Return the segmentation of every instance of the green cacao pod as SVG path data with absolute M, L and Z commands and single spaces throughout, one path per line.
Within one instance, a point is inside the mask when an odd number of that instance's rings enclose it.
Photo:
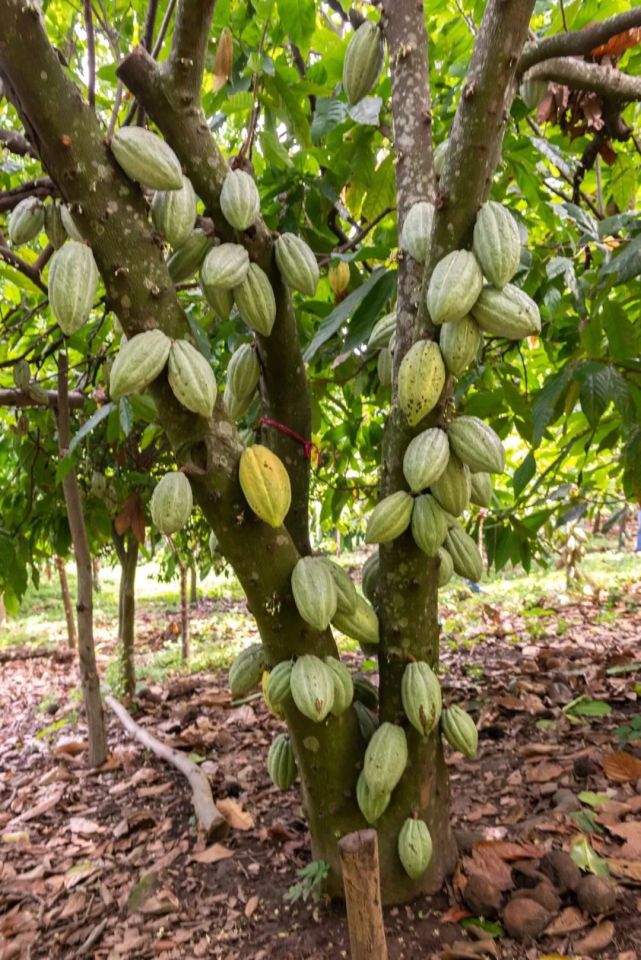
M 223 396 L 223 402 L 230 420 L 235 421 L 240 419 L 247 411 L 251 405 L 253 398 L 253 394 L 242 396 L 238 396 L 228 382 L 225 386 Z
M 256 264 L 252 263 L 243 281 L 233 289 L 235 301 L 242 319 L 249 327 L 264 336 L 270 336 L 276 317 L 276 303 L 273 291 L 267 274 Z
M 167 266 L 171 278 L 174 284 L 182 283 L 191 278 L 199 269 L 205 257 L 212 245 L 212 240 L 199 228 L 192 231 L 187 240 L 171 254 L 167 261 Z
M 256 185 L 252 177 L 247 173 L 241 170 L 235 170 L 228 173 L 223 183 L 220 196 L 220 206 L 224 217 L 231 226 L 240 231 L 244 231 L 254 224 L 258 216 L 260 208 L 260 199 Z
M 163 534 L 170 535 L 178 531 L 187 524 L 193 507 L 193 499 L 190 483 L 184 473 L 176 471 L 166 473 L 156 485 L 152 494 L 150 505 L 152 520 L 155 525 Z
M 231 695 L 235 698 L 244 696 L 259 685 L 266 665 L 265 653 L 262 643 L 255 643 L 244 649 L 235 659 L 229 671 L 228 679 Z
M 111 139 L 111 150 L 118 164 L 131 179 L 151 189 L 158 190 L 179 190 L 182 186 L 183 177 L 179 160 L 169 145 L 157 135 L 146 129 L 138 126 L 127 126 L 119 129 Z
M 363 566 L 362 575 L 362 589 L 365 596 L 370 602 L 374 602 L 376 585 L 378 579 L 380 567 L 380 563 L 378 551 L 374 551 L 368 558 Z
M 288 286 L 308 296 L 313 296 L 316 291 L 319 279 L 319 269 L 314 253 L 304 240 L 292 233 L 283 233 L 276 241 L 274 249 L 276 263 L 283 279 Z
M 489 201 L 482 206 L 478 213 L 474 228 L 473 239 L 473 251 L 487 280 L 495 287 L 501 289 L 512 279 L 519 266 L 521 250 L 521 244 L 519 230 L 516 222 L 509 210 L 500 203 Z
M 398 835 L 398 852 L 401 863 L 406 873 L 411 879 L 416 880 L 425 873 L 432 857 L 432 840 L 427 825 L 421 819 L 407 818 Z
M 358 721 L 360 731 L 367 744 L 377 729 L 379 725 L 377 717 L 361 702 L 354 700 L 353 705 Z
M 461 576 L 475 583 L 483 577 L 483 562 L 477 544 L 458 523 L 449 527 L 444 544 L 445 548 L 452 558 L 454 571 Z
M 450 453 L 447 434 L 439 428 L 429 428 L 419 434 L 411 440 L 406 450 L 403 461 L 403 470 L 405 478 L 412 492 L 417 493 L 429 487 L 431 483 L 438 479 L 446 468 Z
M 523 290 L 511 284 L 507 284 L 501 291 L 489 286 L 484 287 L 472 310 L 473 318 L 484 333 L 516 340 L 532 335 L 539 334 L 541 330 L 541 320 L 538 306 Z
M 471 316 L 466 315 L 459 320 L 448 323 L 442 327 L 439 340 L 439 344 L 448 372 L 455 376 L 459 376 L 463 373 L 476 357 L 482 339 L 480 329 Z
M 443 735 L 449 744 L 456 750 L 471 758 L 475 757 L 478 747 L 478 733 L 475 723 L 468 713 L 456 704 L 442 711 L 441 718 L 441 728 Z
M 389 346 L 390 340 L 396 326 L 396 311 L 395 310 L 380 318 L 374 325 L 370 334 L 367 345 L 370 351 L 375 352 Z
M 379 351 L 377 362 L 377 373 L 381 386 L 388 387 L 392 385 L 393 367 L 393 359 L 391 351 L 387 347 Z
M 365 20 L 351 37 L 346 50 L 343 66 L 343 87 L 349 104 L 355 104 L 368 95 L 375 85 L 382 69 L 384 60 L 384 44 L 381 30 L 371 20 Z
M 48 283 L 49 302 L 55 318 L 65 335 L 70 336 L 80 328 L 90 315 L 98 288 L 99 273 L 91 249 L 83 243 L 70 241 L 54 253 L 50 261 Z
M 168 361 L 168 378 L 171 389 L 178 401 L 187 409 L 203 417 L 211 417 L 217 394 L 217 386 L 211 366 L 202 354 L 186 340 L 177 340 L 172 343 Z
M 403 706 L 407 717 L 411 724 L 423 737 L 427 737 L 438 724 L 440 718 L 442 706 L 441 689 L 438 679 L 427 663 L 419 661 L 407 665 L 404 671 L 401 684 L 401 694 Z
M 447 515 L 433 496 L 426 494 L 415 499 L 412 515 L 412 535 L 416 544 L 427 556 L 432 557 L 436 556 L 445 539 L 448 528 Z
M 364 676 L 357 675 L 353 678 L 354 698 L 367 707 L 372 710 L 377 710 L 379 703 L 379 695 L 378 688 Z
M 297 769 L 294 755 L 289 736 L 283 733 L 278 735 L 271 744 L 268 754 L 267 765 L 269 775 L 274 784 L 280 789 L 285 791 L 291 788 L 295 781 L 297 773 Z
M 370 791 L 363 770 L 358 777 L 356 788 L 356 794 L 358 806 L 366 821 L 371 825 L 379 819 L 388 807 L 391 797 L 391 793 L 384 793 L 377 796 Z
M 433 271 L 427 291 L 427 306 L 433 323 L 437 325 L 458 320 L 468 314 L 476 302 L 483 287 L 483 275 L 474 254 L 466 250 L 455 250 L 440 260 Z
M 328 626 L 337 609 L 337 593 L 334 580 L 326 565 L 321 558 L 311 557 L 303 557 L 296 562 L 291 578 L 291 586 L 294 599 L 298 612 L 304 621 L 319 631 L 325 630 Z
M 336 658 L 330 656 L 325 658 L 324 662 L 332 674 L 334 682 L 334 699 L 331 712 L 334 716 L 339 717 L 348 709 L 352 702 L 354 693 L 352 677 L 350 672 L 346 665 Z
M 281 460 L 270 450 L 262 445 L 254 444 L 244 450 L 240 458 L 239 473 L 240 485 L 251 509 L 261 520 L 276 528 L 282 524 L 289 510 L 291 503 L 291 487 L 288 473 Z
M 218 551 L 218 540 L 214 531 L 211 531 L 208 540 L 208 546 L 210 554 L 213 558 Z
M 231 289 L 239 285 L 245 278 L 249 269 L 250 262 L 248 253 L 241 244 L 223 243 L 209 251 L 203 262 L 201 270 L 201 282 L 203 289 L 211 287 L 225 289 Z
M 519 90 L 520 96 L 527 107 L 531 110 L 535 109 L 539 105 L 546 95 L 548 87 L 548 81 L 541 79 L 528 79 L 527 74 L 520 85 Z
M 334 581 L 337 597 L 337 610 L 348 614 L 354 611 L 358 600 L 358 594 L 349 574 L 339 564 L 327 557 L 320 558 L 329 571 Z
M 372 511 L 367 527 L 365 539 L 365 543 L 386 543 L 395 539 L 406 530 L 410 523 L 413 504 L 413 497 L 405 491 L 398 491 L 382 499 Z
M 43 230 L 45 219 L 45 207 L 41 200 L 35 197 L 28 197 L 19 202 L 10 214 L 8 222 L 8 233 L 10 241 L 14 246 L 18 246 L 30 242 Z
M 413 204 L 408 213 L 402 228 L 400 242 L 401 248 L 420 263 L 424 263 L 427 257 L 432 229 L 434 213 L 434 207 L 432 203 L 425 201 L 421 201 Z
M 227 370 L 227 385 L 238 401 L 250 401 L 258 385 L 260 378 L 260 365 L 256 351 L 251 344 L 246 343 L 236 349 L 230 359 Z M 234 418 L 233 413 L 229 411 L 232 418 Z
M 153 224 L 172 248 L 178 248 L 186 242 L 194 229 L 197 212 L 197 199 L 191 181 L 186 177 L 182 176 L 180 189 L 160 190 L 156 192 L 151 204 L 151 211 Z
M 49 241 L 56 251 L 63 245 L 67 238 L 67 232 L 63 223 L 60 205 L 54 201 L 45 205 L 45 231 Z
M 434 171 L 437 177 L 441 178 L 444 172 L 449 149 L 449 138 L 447 138 L 435 147 L 433 155 L 433 161 Z
M 20 359 L 13 365 L 12 374 L 15 386 L 21 390 L 25 390 L 29 387 L 31 379 L 31 373 L 29 363 L 24 359 Z
M 160 330 L 152 330 L 138 334 L 123 344 L 112 366 L 110 374 L 110 396 L 112 400 L 144 391 L 149 385 L 162 371 L 167 363 L 172 345 L 171 340 Z
M 408 754 L 406 735 L 402 727 L 385 721 L 378 728 L 370 740 L 365 752 L 363 772 L 370 791 L 375 797 L 392 792 L 402 776 L 407 764 Z
M 266 689 L 267 696 L 271 704 L 276 708 L 281 707 L 287 700 L 291 694 L 291 675 L 293 667 L 293 660 L 286 660 L 277 664 L 270 673 Z
M 376 646 L 380 641 L 378 617 L 372 607 L 365 599 L 358 597 L 354 609 L 348 613 L 337 610 L 332 620 L 332 624 L 345 635 L 355 640 L 365 648 Z
M 471 493 L 471 479 L 469 467 L 461 461 L 452 451 L 446 468 L 437 481 L 433 482 L 431 486 L 431 492 L 444 510 L 454 516 L 460 515 L 466 507 L 470 499 Z
M 334 700 L 334 677 L 332 672 L 320 658 L 310 654 L 305 654 L 297 659 L 293 667 L 290 680 L 292 697 L 299 711 L 310 720 L 320 722 L 326 718 L 332 709 Z
M 69 208 L 65 205 L 61 205 L 60 212 L 62 222 L 67 235 L 69 239 L 80 242 L 85 241 L 77 225 Z
M 401 408 L 410 426 L 416 425 L 436 406 L 445 384 L 446 371 L 438 344 L 425 340 L 418 340 L 404 356 L 399 369 L 398 382 L 398 397 Z
M 482 472 L 478 472 L 471 475 L 471 502 L 479 506 L 486 508 L 490 506 L 492 495 L 492 480 L 489 474 Z
M 339 296 L 345 292 L 349 286 L 350 280 L 350 268 L 348 263 L 343 260 L 338 260 L 331 264 L 328 270 L 328 280 L 330 288 L 335 296 Z
M 201 282 L 201 288 L 205 298 L 214 311 L 217 318 L 224 320 L 229 319 L 234 305 L 234 298 L 233 291 L 211 287 L 207 288 Z
M 454 571 L 453 562 L 452 558 L 445 548 L 440 548 L 438 552 L 439 563 L 438 576 L 438 587 L 441 588 L 447 585 L 453 575 Z
M 472 416 L 459 416 L 451 423 L 448 429 L 448 437 L 451 448 L 463 463 L 467 464 L 472 472 L 503 473 L 505 468 L 505 453 L 502 443 L 492 428 L 479 418 Z

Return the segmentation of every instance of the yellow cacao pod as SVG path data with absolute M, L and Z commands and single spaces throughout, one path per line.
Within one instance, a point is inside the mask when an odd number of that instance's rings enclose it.
M 446 379 L 445 367 L 438 344 L 425 340 L 418 340 L 404 356 L 399 369 L 398 382 L 398 396 L 400 407 L 411 427 L 416 425 L 435 407 L 441 395 Z
M 339 296 L 347 290 L 350 282 L 350 268 L 348 263 L 342 260 L 338 260 L 330 265 L 328 272 L 328 280 L 330 288 L 335 296 Z
M 283 523 L 291 504 L 291 487 L 287 470 L 277 455 L 263 445 L 255 444 L 243 450 L 240 460 L 239 473 L 240 485 L 251 509 L 259 518 L 273 527 L 278 527 Z

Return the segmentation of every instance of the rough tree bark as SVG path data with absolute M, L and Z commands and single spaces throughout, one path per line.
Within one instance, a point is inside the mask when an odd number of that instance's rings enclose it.
M 195 606 L 198 602 L 198 583 L 196 567 L 192 565 L 189 568 L 190 585 L 189 590 L 189 601 L 190 605 Z
M 77 644 L 77 638 L 76 625 L 71 597 L 64 559 L 57 555 L 55 562 L 58 572 L 67 629 L 67 641 L 70 649 L 75 649 Z
M 134 697 L 135 690 L 135 582 L 139 550 L 139 544 L 132 532 L 122 536 L 112 528 L 112 537 L 121 568 L 119 591 L 118 624 L 118 642 L 121 676 L 124 691 L 127 697 Z
M 183 562 L 179 560 L 180 592 L 181 641 L 181 648 L 182 658 L 184 662 L 188 661 L 190 657 L 189 612 L 188 597 L 188 579 L 189 567 Z

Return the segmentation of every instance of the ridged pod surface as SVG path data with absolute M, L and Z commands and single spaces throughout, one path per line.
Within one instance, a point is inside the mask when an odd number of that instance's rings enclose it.
M 401 694 L 403 706 L 407 717 L 411 724 L 423 737 L 427 737 L 438 724 L 440 718 L 442 706 L 441 688 L 438 679 L 427 663 L 422 661 L 407 664 L 401 682 Z
M 276 263 L 283 279 L 287 286 L 308 296 L 313 296 L 316 291 L 319 279 L 319 270 L 316 258 L 313 252 L 306 242 L 293 233 L 283 233 L 276 241 L 274 249 Z
M 395 539 L 406 530 L 410 523 L 413 504 L 413 497 L 405 491 L 398 491 L 382 499 L 373 509 L 368 522 L 365 538 L 365 543 L 386 543 Z
M 519 90 L 521 98 L 527 107 L 531 110 L 535 109 L 544 98 L 547 92 L 548 86 L 548 81 L 541 79 L 527 79 L 527 73 L 520 85 Z
M 429 494 L 425 494 L 416 498 L 413 509 L 411 526 L 413 538 L 416 544 L 427 556 L 432 557 L 436 556 L 445 539 L 448 528 L 448 522 L 446 514 L 434 497 Z
M 367 707 L 373 710 L 377 710 L 379 703 L 379 695 L 378 688 L 370 681 L 365 677 L 361 675 L 357 675 L 353 678 L 354 694 L 354 699 L 362 703 Z
M 460 319 L 443 325 L 440 335 L 439 344 L 448 372 L 455 376 L 460 376 L 469 366 L 477 355 L 482 338 L 480 329 L 471 316 L 467 315 Z
M 45 230 L 47 238 L 56 251 L 63 245 L 67 238 L 67 232 L 63 223 L 60 205 L 54 201 L 45 204 Z
M 350 104 L 355 104 L 368 95 L 378 80 L 384 61 L 384 46 L 382 32 L 371 20 L 365 20 L 358 28 L 351 37 L 346 50 L 343 66 L 343 88 Z
M 454 516 L 460 515 L 464 510 L 470 500 L 471 490 L 471 480 L 469 467 L 461 461 L 452 451 L 446 468 L 438 480 L 432 483 L 431 492 L 444 510 Z
M 82 242 L 84 238 L 79 230 L 71 212 L 66 205 L 61 205 L 60 212 L 62 222 L 69 239 Z
M 241 170 L 234 170 L 227 174 L 222 187 L 220 197 L 220 205 L 223 215 L 229 224 L 237 230 L 244 231 L 254 224 L 258 216 L 260 208 L 260 198 L 255 182 L 249 174 Z
M 439 563 L 438 578 L 438 587 L 441 588 L 447 585 L 454 573 L 453 562 L 452 558 L 445 548 L 440 548 L 438 552 Z
M 172 344 L 171 340 L 160 330 L 151 330 L 136 335 L 126 342 L 121 348 L 111 368 L 110 375 L 110 396 L 112 400 L 144 391 L 163 370 L 167 362 Z
M 502 443 L 492 428 L 477 417 L 471 416 L 460 416 L 453 420 L 448 429 L 448 437 L 451 448 L 463 463 L 467 464 L 472 472 L 503 473 L 505 468 L 505 453 Z
M 168 361 L 168 380 L 174 395 L 185 408 L 203 417 L 210 417 L 213 412 L 217 394 L 217 387 L 213 371 L 209 362 L 192 344 L 185 340 L 177 340 L 172 343 Z
M 407 765 L 408 753 L 406 734 L 402 727 L 385 721 L 378 728 L 370 740 L 365 752 L 363 772 L 370 791 L 375 797 L 379 797 L 383 794 L 391 793 L 400 780 Z
M 429 428 L 419 434 L 410 441 L 406 450 L 403 461 L 403 470 L 405 478 L 412 492 L 417 493 L 429 487 L 432 482 L 438 479 L 446 468 L 450 453 L 447 433 L 439 428 Z
M 211 531 L 208 540 L 208 546 L 210 554 L 213 558 L 218 550 L 218 540 L 214 531 Z
M 9 239 L 13 246 L 18 246 L 30 242 L 42 231 L 45 221 L 45 207 L 41 200 L 35 197 L 27 197 L 19 202 L 12 211 L 8 220 L 8 231 Z
M 376 646 L 380 641 L 378 617 L 370 604 L 364 598 L 358 597 L 354 609 L 349 613 L 337 610 L 332 620 L 332 624 L 345 635 L 365 646 Z
M 183 175 L 180 189 L 171 190 L 160 190 L 156 192 L 151 204 L 151 213 L 154 226 L 163 236 L 169 245 L 173 248 L 179 247 L 186 242 L 194 229 L 197 212 L 197 200 L 191 181 Z
M 396 312 L 395 310 L 380 318 L 374 325 L 370 334 L 367 345 L 369 350 L 373 352 L 377 351 L 389 346 L 390 340 L 396 326 Z
M 267 767 L 269 775 L 275 785 L 282 790 L 289 790 L 295 781 L 297 773 L 296 763 L 289 735 L 283 733 L 278 735 L 271 744 L 268 754 Z
M 378 720 L 374 713 L 369 709 L 360 701 L 354 700 L 353 706 L 357 717 L 360 731 L 367 744 L 375 732 L 379 725 Z
M 328 280 L 330 288 L 335 296 L 339 296 L 347 290 L 350 282 L 350 268 L 348 263 L 343 260 L 338 260 L 330 265 L 328 272 Z
M 235 659 L 229 671 L 228 678 L 230 691 L 233 697 L 243 696 L 259 685 L 266 665 L 265 652 L 262 643 L 255 643 L 244 649 Z
M 471 311 L 483 287 L 483 278 L 480 266 L 473 253 L 466 250 L 456 250 L 448 254 L 438 262 L 432 274 L 427 293 L 427 306 L 433 323 L 439 325 L 460 319 Z
M 398 837 L 398 850 L 399 858 L 407 875 L 412 879 L 417 879 L 424 874 L 430 862 L 432 855 L 432 840 L 427 826 L 423 820 L 412 818 L 408 818 L 404 823 Z
M 150 505 L 151 516 L 154 524 L 164 535 L 171 535 L 185 526 L 189 519 L 193 506 L 193 498 L 190 483 L 184 473 L 176 471 L 166 473 L 156 485 L 152 494 Z
M 270 336 L 276 317 L 276 300 L 268 276 L 257 264 L 252 263 L 244 279 L 233 291 L 235 301 L 242 319 L 249 327 L 264 336 Z
M 234 305 L 234 300 L 233 291 L 229 290 L 211 287 L 206 287 L 201 283 L 201 288 L 205 298 L 214 311 L 216 317 L 222 320 L 228 320 Z
M 475 723 L 468 713 L 456 704 L 442 711 L 441 718 L 441 730 L 444 737 L 452 747 L 471 759 L 475 756 L 478 748 L 478 733 Z
M 183 282 L 191 278 L 199 269 L 207 253 L 212 245 L 212 241 L 200 228 L 193 230 L 185 242 L 171 254 L 167 261 L 167 267 L 172 280 L 175 284 Z
M 437 177 L 441 177 L 444 172 L 449 149 L 449 138 L 447 138 L 436 146 L 433 155 L 433 163 L 434 171 Z
M 416 425 L 436 406 L 445 384 L 446 374 L 442 356 L 438 344 L 425 340 L 418 340 L 408 351 L 401 362 L 398 377 L 398 397 L 401 408 L 410 426 Z
M 99 272 L 91 249 L 83 243 L 70 241 L 54 253 L 49 265 L 48 286 L 49 301 L 54 317 L 65 335 L 70 336 L 79 329 L 89 317 L 95 299 L 99 278 Z
M 271 704 L 277 708 L 282 706 L 291 694 L 291 674 L 293 667 L 293 660 L 286 660 L 279 663 L 273 668 L 269 675 L 266 689 L 266 693 Z
M 366 821 L 370 824 L 375 823 L 382 815 L 388 807 L 391 797 L 391 793 L 385 793 L 377 795 L 373 794 L 369 788 L 363 770 L 358 777 L 356 788 L 356 794 L 358 806 Z
M 251 509 L 259 518 L 273 527 L 279 527 L 283 522 L 291 504 L 291 486 L 287 470 L 277 455 L 263 445 L 255 444 L 244 450 L 240 458 L 239 477 L 241 487 Z
M 326 665 L 332 674 L 334 682 L 334 699 L 331 712 L 334 716 L 339 717 L 348 709 L 352 702 L 354 691 L 352 677 L 350 672 L 346 665 L 336 658 L 329 656 L 324 659 Z
M 113 136 L 111 142 L 111 150 L 118 164 L 131 179 L 149 188 L 157 190 L 179 190 L 182 186 L 183 177 L 180 163 L 174 152 L 164 140 L 147 129 L 137 126 L 127 126 L 119 129 Z
M 231 243 L 224 243 L 208 251 L 201 268 L 201 281 L 203 288 L 211 287 L 231 290 L 245 279 L 250 265 L 249 255 L 243 245 Z
M 260 377 L 260 365 L 256 351 L 251 344 L 245 343 L 236 349 L 230 359 L 227 370 L 227 385 L 238 400 L 251 399 L 258 385 Z
M 302 619 L 316 629 L 322 631 L 327 628 L 337 609 L 337 593 L 334 580 L 328 568 L 321 558 L 313 557 L 302 557 L 297 562 L 291 575 L 291 587 L 297 610 Z
M 476 583 L 483 577 L 483 561 L 477 545 L 465 530 L 457 523 L 449 527 L 444 544 L 445 548 L 452 558 L 454 571 L 461 576 Z
M 232 388 L 228 382 L 224 387 L 223 398 L 224 406 L 230 420 L 235 421 L 239 419 L 246 413 L 250 406 L 253 399 L 253 394 L 242 396 L 236 395 Z
M 327 557 L 322 557 L 322 561 L 327 567 L 334 581 L 337 594 L 337 610 L 346 613 L 350 613 L 355 609 L 358 599 L 358 595 L 356 588 L 349 575 L 338 563 Z
M 489 286 L 484 287 L 472 310 L 473 318 L 484 333 L 516 340 L 541 332 L 541 320 L 538 306 L 523 290 L 511 284 L 507 284 L 501 291 Z
M 493 491 L 492 480 L 489 474 L 484 472 L 476 472 L 471 475 L 471 502 L 479 506 L 488 508 L 490 505 Z
M 378 579 L 380 567 L 380 563 L 378 551 L 374 551 L 368 558 L 363 566 L 362 575 L 362 589 L 365 596 L 371 603 L 374 599 L 376 584 Z
M 384 387 L 388 387 L 392 385 L 393 369 L 393 357 L 389 348 L 385 347 L 379 351 L 377 362 L 377 373 L 380 384 Z
M 31 381 L 31 373 L 29 364 L 23 357 L 13 365 L 12 372 L 14 383 L 17 388 L 21 390 L 27 390 Z
M 518 226 L 510 211 L 500 203 L 489 201 L 482 206 L 478 213 L 473 232 L 473 251 L 487 280 L 495 287 L 501 289 L 512 279 L 519 266 L 521 250 L 521 244 Z
M 315 722 L 321 722 L 327 717 L 333 707 L 334 695 L 334 678 L 332 672 L 321 659 L 311 654 L 305 654 L 297 659 L 294 665 L 290 679 L 291 693 L 298 710 L 309 719 Z
M 427 201 L 419 201 L 411 206 L 402 228 L 400 242 L 401 248 L 420 263 L 424 263 L 427 257 L 431 234 L 434 215 L 434 205 Z

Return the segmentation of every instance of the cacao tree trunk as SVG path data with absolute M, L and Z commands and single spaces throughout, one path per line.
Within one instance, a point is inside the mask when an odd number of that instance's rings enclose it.
M 198 602 L 198 589 L 197 572 L 196 567 L 192 565 L 189 569 L 190 579 L 190 590 L 189 599 L 190 605 L 195 606 Z
M 122 538 L 114 529 L 112 534 L 121 568 L 119 591 L 118 640 L 121 678 L 125 695 L 130 698 L 135 694 L 135 582 L 139 550 L 139 543 L 131 532 Z
M 185 662 L 189 661 L 190 653 L 189 620 L 188 589 L 188 566 L 181 562 L 180 565 L 180 600 L 182 657 Z
M 56 556 L 55 561 L 59 576 L 61 592 L 62 597 L 67 629 L 67 641 L 70 649 L 75 649 L 77 644 L 76 626 L 66 570 L 65 563 L 62 557 Z
M 100 593 L 101 591 L 100 565 L 100 561 L 98 557 L 94 557 L 92 564 L 93 588 L 95 593 Z

